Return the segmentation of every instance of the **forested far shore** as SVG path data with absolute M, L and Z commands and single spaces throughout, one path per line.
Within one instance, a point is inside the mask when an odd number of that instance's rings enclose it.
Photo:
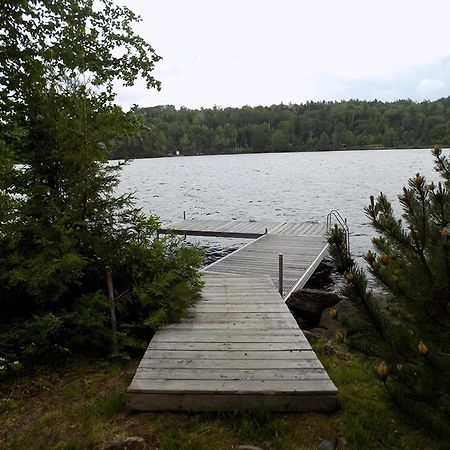
M 308 151 L 351 149 L 402 148 L 414 148 L 429 147 L 437 143 L 447 146 L 449 142 L 450 96 L 434 101 L 414 102 L 410 100 L 400 100 L 395 102 L 365 101 L 354 100 L 337 102 L 309 102 L 305 104 L 296 104 L 233 108 L 223 108 L 217 107 L 199 110 L 182 107 L 178 109 L 170 105 L 142 108 L 135 110 L 148 127 L 137 137 L 128 139 L 116 145 L 111 154 L 111 158 L 140 158 L 176 155 L 265 152 Z

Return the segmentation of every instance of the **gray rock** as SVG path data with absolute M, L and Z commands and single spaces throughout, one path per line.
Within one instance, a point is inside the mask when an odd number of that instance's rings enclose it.
M 329 330 L 325 328 L 316 327 L 309 330 L 309 335 L 304 334 L 307 338 L 309 342 L 314 342 L 321 338 L 322 336 L 325 340 L 329 340 L 334 338 L 336 334 L 337 330 Z
M 302 330 L 304 335 L 310 343 L 316 342 L 320 337 L 322 335 L 321 333 L 322 329 L 316 328 L 314 328 L 310 330 Z M 319 331 L 317 334 L 316 330 L 320 330 Z
M 236 449 L 241 450 L 264 450 L 263 448 L 255 446 L 249 445 L 238 445 L 236 448 Z
M 263 448 L 254 446 L 255 445 L 238 445 L 236 448 L 239 450 L 264 450 Z
M 338 442 L 337 443 L 337 439 L 330 439 L 332 440 L 326 439 L 322 439 L 324 440 L 321 440 L 319 447 L 320 450 L 336 450 Z
M 335 339 L 337 332 L 342 332 L 345 328 L 343 321 L 348 320 L 358 320 L 359 316 L 356 307 L 347 299 L 343 299 L 333 307 L 325 309 L 322 313 L 318 326 L 309 330 L 313 335 L 319 337 L 323 336 L 326 340 Z M 333 318 L 330 312 L 333 308 L 336 312 L 336 316 Z
M 335 293 L 313 289 L 303 289 L 296 292 L 288 299 L 286 303 L 295 316 L 308 321 L 311 325 L 313 327 L 317 325 L 323 312 L 325 309 L 335 305 L 341 300 L 341 297 Z
M 129 438 L 118 439 L 110 441 L 104 444 L 100 448 L 100 450 L 145 450 L 147 447 L 144 439 L 140 437 L 127 437 Z
M 332 308 L 328 308 L 324 310 L 320 318 L 319 327 L 331 329 L 336 327 L 336 322 L 344 322 L 347 320 L 358 320 L 359 316 L 358 312 L 356 308 L 349 299 L 343 299 L 337 304 Z M 332 317 L 330 314 L 331 309 L 335 309 L 336 313 L 336 317 Z M 342 328 L 342 324 L 338 326 Z

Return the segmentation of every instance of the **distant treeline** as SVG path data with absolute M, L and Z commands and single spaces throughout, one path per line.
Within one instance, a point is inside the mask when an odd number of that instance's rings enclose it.
M 111 155 L 112 158 L 142 158 L 178 154 L 185 155 L 231 153 L 331 150 L 358 148 L 429 147 L 437 143 L 447 146 L 449 142 L 450 96 L 431 102 L 416 103 L 410 100 L 402 100 L 388 103 L 376 101 L 309 102 L 305 104 L 274 105 L 267 107 L 218 108 L 194 110 L 183 108 L 177 109 L 171 105 L 142 108 L 137 111 L 148 125 L 148 129 L 137 138 L 130 139 L 117 145 Z

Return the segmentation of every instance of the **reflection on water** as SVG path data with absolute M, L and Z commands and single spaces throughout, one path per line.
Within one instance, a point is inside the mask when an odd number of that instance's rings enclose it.
M 159 215 L 164 225 L 182 219 L 184 210 L 188 218 L 241 219 L 271 219 L 325 222 L 327 213 L 332 209 L 338 209 L 350 225 L 352 250 L 356 256 L 365 253 L 370 246 L 370 238 L 374 235 L 363 212 L 371 194 L 375 195 L 381 190 L 398 206 L 397 195 L 410 177 L 419 172 L 430 180 L 437 179 L 430 150 L 382 150 L 378 151 L 363 151 L 222 155 L 135 160 L 123 170 L 121 184 L 118 189 L 120 193 L 134 191 L 138 203 L 145 212 Z M 244 242 L 231 239 L 209 239 L 201 241 L 213 247 L 235 247 Z

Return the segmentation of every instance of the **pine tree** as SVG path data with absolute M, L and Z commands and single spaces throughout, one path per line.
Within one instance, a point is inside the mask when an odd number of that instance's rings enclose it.
M 378 373 L 392 396 L 403 410 L 419 419 L 421 423 L 447 433 L 450 416 L 450 159 L 443 154 L 440 146 L 435 146 L 433 153 L 436 164 L 435 168 L 442 179 L 438 184 L 430 183 L 418 173 L 411 179 L 398 197 L 404 213 L 400 219 L 395 218 L 392 206 L 384 194 L 372 198 L 365 212 L 379 236 L 373 239 L 374 251 L 368 251 L 365 257 L 372 275 L 389 295 L 387 299 L 374 294 L 367 286 L 367 278 L 363 270 L 344 254 L 342 234 L 339 230 L 334 230 L 330 239 L 333 254 L 346 276 L 345 294 L 352 299 L 360 312 L 360 321 L 348 323 L 348 342 L 355 347 L 380 358 Z

